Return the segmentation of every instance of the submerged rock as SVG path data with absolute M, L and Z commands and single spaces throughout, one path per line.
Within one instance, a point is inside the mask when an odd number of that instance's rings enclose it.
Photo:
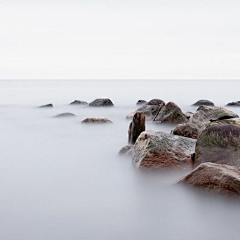
M 165 105 L 165 102 L 163 100 L 159 99 L 154 99 L 150 100 L 148 103 L 147 101 L 147 105 L 156 105 L 161 106 Z
M 138 105 L 143 105 L 147 103 L 147 101 L 145 100 L 137 100 L 139 101 L 135 104 Z
M 88 118 L 84 119 L 81 123 L 112 123 L 112 121 L 106 118 Z
M 196 187 L 204 190 L 209 192 L 221 194 L 229 196 L 233 196 L 240 197 L 240 168 L 226 165 L 222 164 L 208 163 L 202 163 L 190 173 L 179 181 L 179 183 Z
M 200 128 L 196 125 L 192 123 L 186 123 L 184 124 L 180 124 L 171 131 L 171 135 L 172 134 L 176 135 L 190 138 L 197 139 L 198 136 L 200 131 Z
M 240 101 L 236 101 L 238 102 L 231 102 L 226 105 L 228 106 L 240 106 Z
M 59 118 L 70 117 L 75 117 L 75 115 L 71 113 L 67 113 L 69 112 L 65 113 L 62 113 L 55 116 L 55 118 Z
M 195 152 L 195 158 L 194 165 L 195 167 L 205 162 L 210 162 L 222 164 L 226 164 L 234 166 L 240 166 L 240 129 L 239 125 L 229 124 L 213 124 L 206 128 L 199 136 L 197 140 Z
M 97 106 L 95 107 L 104 106 L 114 106 L 114 105 L 110 99 L 106 98 L 102 98 L 98 99 L 95 99 L 93 102 L 89 103 L 89 106 Z
M 72 102 L 71 101 L 70 105 L 87 105 L 88 103 L 84 101 L 76 100 Z
M 52 108 L 53 106 L 53 104 L 48 104 L 40 106 L 40 108 Z
M 169 102 L 162 108 L 153 120 L 155 121 L 159 121 L 165 123 L 170 123 L 175 124 L 186 123 L 188 120 L 185 115 L 181 110 L 179 106 L 176 104 L 172 102 Z
M 195 106 L 199 106 L 203 105 L 210 106 L 214 106 L 214 103 L 208 100 L 200 100 L 196 102 L 192 105 Z
M 128 140 L 129 144 L 134 144 L 136 141 L 139 135 L 144 131 L 145 131 L 145 117 L 144 113 L 140 112 L 136 112 L 133 117 L 133 119 L 129 126 L 128 135 Z
M 134 149 L 133 145 L 128 145 L 124 147 L 119 151 L 118 155 L 123 156 L 128 156 L 132 157 L 134 151 L 133 147 Z
M 137 167 L 144 168 L 158 169 L 167 168 L 186 168 L 192 166 L 191 154 L 194 153 L 196 140 L 188 138 L 173 135 L 161 132 L 151 131 L 146 131 L 141 133 L 136 142 L 134 146 L 133 162 Z

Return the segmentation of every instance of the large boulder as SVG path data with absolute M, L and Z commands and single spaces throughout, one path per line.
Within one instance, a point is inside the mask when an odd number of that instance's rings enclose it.
M 204 190 L 209 192 L 232 196 L 240 197 L 240 168 L 222 164 L 206 163 L 202 163 L 190 173 L 179 181 L 178 183 L 196 187 Z
M 130 144 L 134 144 L 136 141 L 139 135 L 144 131 L 145 131 L 145 117 L 144 113 L 140 112 L 136 112 L 133 117 L 133 119 L 129 126 L 128 135 L 128 143 Z
M 106 118 L 87 118 L 83 120 L 82 119 L 82 123 L 112 123 L 112 121 Z
M 93 106 L 97 107 L 101 106 L 99 107 L 103 106 L 105 107 L 106 106 L 114 106 L 111 100 L 107 98 L 101 98 L 99 99 L 95 99 L 93 102 L 89 103 L 89 106 Z
M 195 167 L 205 162 L 210 162 L 222 164 L 226 164 L 234 166 L 240 166 L 240 129 L 239 124 L 214 124 L 209 126 L 204 130 L 202 132 L 199 136 L 196 144 L 194 164 Z
M 200 100 L 196 102 L 192 105 L 195 106 L 199 106 L 203 105 L 210 106 L 214 106 L 214 103 L 208 100 Z
M 74 101 L 69 104 L 72 105 L 87 105 L 88 103 L 84 101 L 76 100 L 74 100 Z
M 151 131 L 146 131 L 141 133 L 136 142 L 134 146 L 133 162 L 137 167 L 142 168 L 160 169 L 165 168 L 187 168 L 192 166 L 191 154 L 194 153 L 195 146 L 196 140 L 188 138 L 177 136 L 161 132 Z
M 185 115 L 181 110 L 179 106 L 176 104 L 172 102 L 169 102 L 161 109 L 154 119 L 154 121 L 159 121 L 165 123 L 177 124 L 186 123 L 188 120 Z
M 238 102 L 231 102 L 226 105 L 228 106 L 240 106 L 240 101 L 236 101 Z
M 171 132 L 171 134 L 172 134 L 176 135 L 190 138 L 197 139 L 198 136 L 200 131 L 200 128 L 196 125 L 192 123 L 183 123 L 185 124 L 180 124 L 175 127 Z

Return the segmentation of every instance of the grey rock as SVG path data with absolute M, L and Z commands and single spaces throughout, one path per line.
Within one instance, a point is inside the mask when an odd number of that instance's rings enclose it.
M 83 120 L 82 123 L 112 123 L 112 121 L 106 118 L 87 118 Z
M 48 104 L 40 106 L 40 108 L 52 108 L 54 106 L 51 104 Z
M 101 107 L 103 106 L 105 107 L 114 106 L 114 105 L 110 99 L 106 98 L 102 98 L 98 99 L 95 99 L 93 102 L 89 103 L 89 106 Z
M 72 102 L 71 101 L 70 105 L 87 105 L 88 103 L 84 101 L 76 100 Z
M 208 100 L 200 100 L 198 101 L 192 105 L 195 106 L 199 106 L 203 105 L 210 106 L 214 106 L 214 103 Z
M 75 117 L 75 115 L 71 113 L 67 113 L 69 112 L 65 113 L 62 113 L 55 116 L 56 118 L 60 118 L 71 117 Z

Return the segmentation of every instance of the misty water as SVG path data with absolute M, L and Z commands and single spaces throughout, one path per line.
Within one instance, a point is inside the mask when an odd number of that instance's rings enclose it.
M 134 167 L 130 158 L 119 158 L 116 153 L 127 144 L 127 134 L 129 122 L 126 118 L 127 114 L 135 110 L 137 100 L 159 98 L 166 102 L 174 101 L 185 111 L 195 111 L 196 107 L 190 105 L 200 99 L 210 99 L 218 106 L 224 106 L 227 102 L 239 100 L 240 81 L 185 81 L 181 80 L 163 81 L 152 80 L 136 81 L 112 81 L 108 80 L 82 81 L 69 80 L 55 81 L 0 81 L 0 127 L 1 131 L 0 156 L 0 240 L 144 240 L 176 240 L 197 239 L 218 240 L 239 239 L 240 231 L 240 211 L 239 202 L 229 198 L 214 196 L 190 189 L 173 185 L 188 171 L 166 171 L 156 172 L 140 170 Z M 89 102 L 101 97 L 109 97 L 114 103 L 115 107 L 105 108 L 96 108 L 76 106 L 70 106 L 69 103 L 76 99 Z M 85 117 L 106 117 L 113 121 L 113 124 L 100 125 L 80 124 Z M 156 124 L 148 122 L 145 128 L 168 132 L 175 126 Z M 60 119 L 52 117 L 63 112 L 73 112 L 77 117 Z M 51 102 L 55 108 L 41 109 L 36 107 Z M 227 108 L 232 110 L 240 115 L 240 108 Z

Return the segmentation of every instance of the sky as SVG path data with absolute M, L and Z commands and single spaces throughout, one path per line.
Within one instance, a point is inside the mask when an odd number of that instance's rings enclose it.
M 135 0 L 68 0 L 43 0 L 39 1 L 29 0 L 0 0 L 0 79 L 240 79 L 240 0 L 234 0 Z

